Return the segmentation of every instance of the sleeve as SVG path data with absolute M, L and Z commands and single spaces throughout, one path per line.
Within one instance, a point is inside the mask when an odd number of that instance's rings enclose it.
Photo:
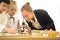
M 48 14 L 48 12 L 42 9 L 38 9 L 38 12 L 40 16 L 41 21 L 42 21 L 44 26 L 45 26 L 47 30 L 51 30 L 49 29 L 55 30 L 55 28 L 54 23 L 52 19 Z
M 47 13 L 46 17 L 47 15 L 46 20 L 46 26 L 48 30 L 53 29 L 51 30 L 55 30 L 55 26 L 53 21 L 49 15 Z
M 2 32 L 5 27 L 4 25 L 0 24 L 0 32 Z
M 53 29 L 51 30 L 55 30 L 55 28 L 54 23 L 52 19 L 45 10 L 44 12 L 43 10 L 44 15 L 43 15 L 45 19 L 45 24 L 48 30 Z
M 5 20 L 5 16 L 3 20 L 3 15 L 0 15 L 0 32 L 2 32 L 5 27 L 5 23 L 6 25 Z

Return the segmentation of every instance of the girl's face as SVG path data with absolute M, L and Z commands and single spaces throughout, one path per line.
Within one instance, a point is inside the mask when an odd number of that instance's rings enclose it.
M 17 9 L 18 8 L 14 5 L 10 5 L 10 8 L 8 10 L 9 15 L 12 16 L 16 13 Z

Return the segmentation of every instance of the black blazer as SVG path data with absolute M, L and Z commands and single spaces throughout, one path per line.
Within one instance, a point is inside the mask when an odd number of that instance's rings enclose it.
M 50 29 L 55 30 L 54 22 L 53 21 L 46 11 L 41 9 L 37 9 L 39 10 L 34 10 L 34 13 L 36 17 L 38 22 L 39 22 L 42 27 L 43 28 L 39 29 L 40 30 L 43 30 L 48 29 L 49 30 Z M 34 30 L 32 29 L 38 30 L 32 26 L 34 25 L 31 24 L 31 22 L 27 22 L 31 29 Z

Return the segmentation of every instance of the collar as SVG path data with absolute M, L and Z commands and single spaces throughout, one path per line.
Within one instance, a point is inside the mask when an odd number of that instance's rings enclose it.
M 34 15 L 34 20 L 37 21 L 37 19 L 35 15 L 36 14 L 32 14 Z M 31 22 L 33 21 L 32 19 Z
M 7 12 L 7 15 L 10 19 L 10 17 L 14 17 L 15 16 L 10 16 Z

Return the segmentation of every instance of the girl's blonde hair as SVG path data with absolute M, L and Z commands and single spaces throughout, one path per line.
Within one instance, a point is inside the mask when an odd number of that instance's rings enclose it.
M 26 10 L 26 11 L 31 12 L 33 11 L 31 5 L 30 7 L 30 3 L 28 1 L 26 4 L 22 6 L 21 11 Z
M 17 6 L 16 1 L 10 1 L 10 4 L 9 4 L 6 12 L 8 12 L 9 9 L 11 5 L 15 5 L 17 9 Z
M 17 6 L 16 1 L 10 1 L 10 4 L 8 7 L 9 9 L 10 5 L 14 5 Z

